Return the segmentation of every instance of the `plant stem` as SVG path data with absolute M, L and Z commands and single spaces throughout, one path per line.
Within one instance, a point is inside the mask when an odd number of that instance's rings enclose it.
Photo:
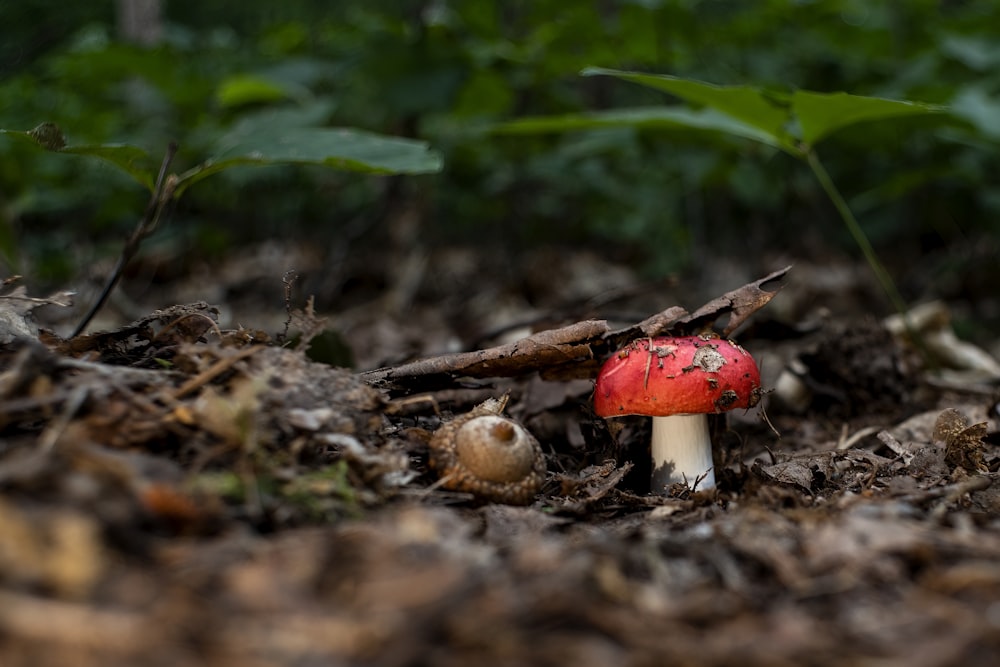
M 81 334 L 96 314 L 103 306 L 118 283 L 127 265 L 138 250 L 141 242 L 153 232 L 158 224 L 165 207 L 173 197 L 176 186 L 176 177 L 168 175 L 169 167 L 178 149 L 177 144 L 172 142 L 168 146 L 159 173 L 144 214 L 130 237 L 126 240 L 121 253 L 98 298 L 78 324 L 71 335 L 71 339 Z
M 912 324 L 907 305 L 897 288 L 892 278 L 878 257 L 863 229 L 858 222 L 846 201 L 833 182 L 814 149 L 810 147 L 805 152 L 807 162 L 826 193 L 834 205 L 876 277 L 886 295 L 901 317 L 906 334 L 926 363 L 930 357 L 921 335 Z
M 846 201 L 837 188 L 814 150 L 810 148 L 805 153 L 808 164 L 825 192 L 834 205 L 854 240 L 861 250 L 866 260 L 896 311 L 901 314 L 909 327 L 906 312 L 908 308 L 889 273 L 879 259 L 868 238 L 849 207 Z

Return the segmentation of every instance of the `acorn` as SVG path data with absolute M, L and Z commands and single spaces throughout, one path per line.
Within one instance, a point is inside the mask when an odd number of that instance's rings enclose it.
M 434 434 L 429 444 L 429 466 L 437 472 L 443 488 L 472 494 L 480 501 L 519 505 L 530 504 L 544 481 L 546 466 L 544 456 L 538 442 L 526 428 L 516 421 L 500 414 L 507 401 L 503 399 L 486 401 L 469 412 L 442 425 Z

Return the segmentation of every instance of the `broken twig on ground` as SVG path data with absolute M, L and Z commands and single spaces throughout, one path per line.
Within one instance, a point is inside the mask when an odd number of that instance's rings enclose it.
M 556 329 L 542 331 L 515 342 L 481 350 L 439 356 L 363 373 L 362 378 L 370 384 L 389 389 L 424 390 L 448 386 L 461 377 L 474 378 L 514 377 L 538 371 L 549 377 L 563 379 L 589 378 L 594 376 L 606 356 L 634 339 L 657 336 L 667 332 L 678 334 L 698 333 L 726 314 L 730 319 L 721 334 L 727 337 L 754 312 L 764 306 L 781 288 L 781 281 L 791 267 L 786 267 L 714 299 L 690 315 L 682 307 L 672 306 L 634 325 L 613 331 L 606 320 L 586 320 Z M 776 285 L 772 291 L 765 290 L 764 285 Z

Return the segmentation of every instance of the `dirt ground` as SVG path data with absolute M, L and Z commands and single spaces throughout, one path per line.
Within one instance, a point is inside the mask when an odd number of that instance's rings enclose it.
M 947 299 L 911 310 L 910 327 L 873 317 L 880 299 L 864 266 L 796 264 L 785 276 L 782 261 L 759 273 L 723 266 L 695 282 L 680 278 L 651 283 L 590 253 L 542 249 L 503 269 L 469 248 L 441 249 L 390 277 L 326 272 L 308 249 L 269 246 L 156 290 L 150 308 L 121 301 L 104 320 L 76 339 L 61 338 L 77 310 L 27 301 L 18 284 L 8 284 L 0 301 L 0 478 L 0 665 L 15 666 L 511 665 L 752 665 L 989 666 L 1000 664 L 1000 453 L 996 340 L 962 341 L 950 323 L 976 303 Z M 708 328 L 733 336 L 757 358 L 767 393 L 758 408 L 713 418 L 717 489 L 650 494 L 649 418 L 599 419 L 589 406 L 599 364 L 628 341 L 662 332 L 695 333 Z M 496 503 L 450 486 L 430 465 L 435 432 L 485 403 L 497 401 L 541 443 L 541 486 L 521 504 Z M 353 365 L 353 372 L 312 360 L 307 354 Z M 37 332 L 25 314 L 33 310 L 43 327 Z

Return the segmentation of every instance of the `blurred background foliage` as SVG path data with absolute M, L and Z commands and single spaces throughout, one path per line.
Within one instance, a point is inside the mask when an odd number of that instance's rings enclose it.
M 165 1 L 155 43 L 143 45 L 122 38 L 115 4 L 32 1 L 0 4 L 0 127 L 23 130 L 48 120 L 59 124 L 73 143 L 126 142 L 157 152 L 173 139 L 181 143 L 178 170 L 204 160 L 213 141 L 238 123 L 259 123 L 263 132 L 317 121 L 424 139 L 444 154 L 445 170 L 434 176 L 377 178 L 306 168 L 238 169 L 195 187 L 184 198 L 158 240 L 178 262 L 216 256 L 261 239 L 296 236 L 316 242 L 376 247 L 418 235 L 423 244 L 477 243 L 508 252 L 545 243 L 599 248 L 652 274 L 709 266 L 722 254 L 750 263 L 768 253 L 796 258 L 856 252 L 820 188 L 801 164 L 779 152 L 736 138 L 698 133 L 607 129 L 548 136 L 506 136 L 489 132 L 493 124 L 519 117 L 670 103 L 668 96 L 612 79 L 579 77 L 586 65 L 662 73 L 723 83 L 910 99 L 951 105 L 951 116 L 870 123 L 837 133 L 819 152 L 908 298 L 957 292 L 979 277 L 974 267 L 995 271 L 1000 213 L 1000 47 L 995 38 L 1000 6 L 995 0 L 644 0 L 568 3 L 563 0 L 411 0 Z M 114 252 L 144 207 L 148 195 L 115 169 L 91 160 L 48 154 L 5 140 L 0 151 L 0 245 L 11 270 L 29 271 L 36 282 L 72 281 L 94 259 Z M 401 234 L 389 221 L 403 210 L 418 211 L 417 229 Z

